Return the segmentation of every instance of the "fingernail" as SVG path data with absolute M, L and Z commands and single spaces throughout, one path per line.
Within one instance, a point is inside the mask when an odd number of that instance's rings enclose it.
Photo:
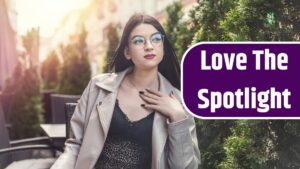
M 144 91 L 139 91 L 139 94 L 144 94 Z
M 145 104 L 141 104 L 142 107 L 145 107 Z

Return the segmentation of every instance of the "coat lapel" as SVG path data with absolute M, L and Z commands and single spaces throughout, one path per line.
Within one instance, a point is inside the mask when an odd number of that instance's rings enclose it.
M 96 163 L 104 145 L 107 136 L 111 121 L 114 107 L 117 95 L 117 91 L 121 82 L 128 70 L 128 69 L 124 71 L 117 74 L 108 75 L 107 79 L 103 79 L 95 84 L 102 89 L 105 94 L 99 94 L 96 103 L 96 110 L 97 114 L 96 115 L 98 120 L 90 120 L 87 129 L 85 136 L 89 136 L 88 140 L 88 145 L 84 145 L 81 147 L 86 149 L 90 155 L 85 155 L 86 158 L 83 158 L 78 165 L 82 165 L 89 166 L 88 169 L 92 169 Z M 99 133 L 95 132 L 99 128 Z M 92 150 L 88 150 L 91 148 L 92 146 Z M 81 167 L 76 167 L 79 168 Z
M 166 119 L 168 119 L 161 114 L 162 113 L 156 112 L 154 117 L 152 135 L 152 169 L 158 169 L 160 164 L 160 160 L 166 143 L 167 137 L 167 128 Z M 173 88 L 173 86 L 169 83 L 167 79 L 165 79 L 159 72 L 160 90 L 161 93 L 169 95 L 171 92 Z
M 111 117 L 112 119 L 113 109 L 114 107 L 111 105 L 115 105 L 115 101 L 117 96 L 117 93 L 115 92 L 114 92 L 107 94 L 107 95 L 103 100 L 101 105 L 97 105 L 97 110 L 100 121 L 102 128 L 106 139 L 110 125 Z
M 97 107 L 97 110 L 100 121 L 103 131 L 105 135 L 105 139 L 106 139 L 110 125 L 110 124 L 112 117 L 115 104 L 117 97 L 117 92 L 120 85 L 122 81 L 126 74 L 130 69 L 126 69 L 126 70 L 117 74 L 111 74 L 109 78 L 108 76 L 108 79 L 103 80 L 100 82 L 96 83 L 96 85 L 108 92 L 106 96 L 101 99 L 103 100 L 99 100 Z

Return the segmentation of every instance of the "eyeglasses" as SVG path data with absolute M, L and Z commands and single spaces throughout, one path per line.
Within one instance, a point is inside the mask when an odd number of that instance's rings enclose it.
M 140 35 L 138 35 L 134 36 L 131 40 L 131 44 L 135 47 L 140 48 L 144 48 L 147 42 L 146 38 L 145 37 Z M 162 45 L 163 43 L 164 35 L 163 35 L 160 33 L 155 33 L 150 36 L 150 41 L 153 47 L 158 47 Z

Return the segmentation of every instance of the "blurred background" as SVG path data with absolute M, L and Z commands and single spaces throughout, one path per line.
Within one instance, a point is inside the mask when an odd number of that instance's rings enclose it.
M 300 41 L 300 0 L 184 0 L 180 1 L 170 0 L 149 0 L 145 1 L 127 0 L 0 0 L 0 96 L 3 112 L 3 117 L 9 140 L 43 136 L 41 124 L 66 124 L 65 107 L 65 102 L 75 102 L 80 96 L 91 77 L 100 73 L 109 72 L 108 67 L 119 41 L 124 25 L 131 15 L 137 12 L 142 12 L 153 16 L 159 20 L 164 27 L 180 61 L 184 52 L 189 46 L 202 41 Z M 296 169 L 300 169 L 300 122 L 295 120 L 197 120 L 198 141 L 202 157 L 202 163 L 198 168 L 209 169 Z

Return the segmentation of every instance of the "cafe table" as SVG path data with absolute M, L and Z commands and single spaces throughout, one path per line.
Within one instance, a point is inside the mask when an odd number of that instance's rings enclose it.
M 66 125 L 64 124 L 40 124 L 40 128 L 41 127 L 43 131 L 50 140 L 52 145 L 62 150 L 63 150 L 64 146 L 64 143 L 66 139 Z

